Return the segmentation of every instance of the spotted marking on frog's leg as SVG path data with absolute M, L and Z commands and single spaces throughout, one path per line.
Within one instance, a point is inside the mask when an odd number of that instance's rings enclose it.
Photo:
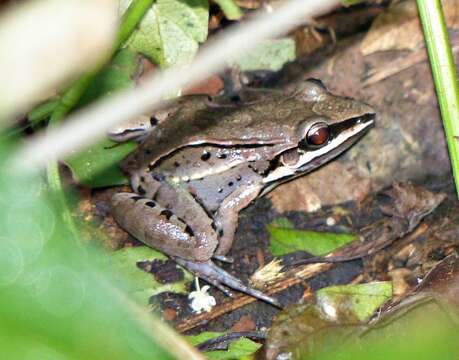
M 208 261 L 212 256 L 218 243 L 215 232 L 209 227 L 209 231 L 202 231 L 200 228 L 194 229 L 192 224 L 188 224 L 168 209 L 157 202 L 148 198 L 131 193 L 118 193 L 113 196 L 111 203 L 111 212 L 120 226 L 140 241 L 171 256 L 178 256 L 185 259 L 200 261 Z
M 164 216 L 167 220 L 170 220 L 174 214 L 169 210 L 167 209 L 161 211 L 160 216 Z

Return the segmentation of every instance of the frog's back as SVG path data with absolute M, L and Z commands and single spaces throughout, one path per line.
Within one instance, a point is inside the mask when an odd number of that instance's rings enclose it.
M 240 105 L 210 105 L 204 101 L 203 96 L 191 96 L 180 99 L 175 113 L 167 120 L 159 124 L 139 147 L 123 162 L 123 169 L 130 173 L 138 169 L 147 167 L 154 164 L 161 158 L 185 146 L 203 144 L 212 144 L 224 146 L 239 145 L 270 145 L 285 144 L 286 149 L 298 143 L 296 128 L 307 115 L 308 110 L 304 103 L 292 98 L 273 94 L 262 100 Z

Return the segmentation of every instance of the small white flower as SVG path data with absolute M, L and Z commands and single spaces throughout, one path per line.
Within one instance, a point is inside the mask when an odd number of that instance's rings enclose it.
M 196 290 L 189 293 L 188 297 L 191 301 L 190 306 L 195 313 L 199 314 L 203 311 L 207 312 L 211 311 L 212 307 L 216 305 L 216 301 L 214 297 L 207 293 L 210 288 L 207 284 L 200 289 L 198 278 L 195 278 L 196 286 Z

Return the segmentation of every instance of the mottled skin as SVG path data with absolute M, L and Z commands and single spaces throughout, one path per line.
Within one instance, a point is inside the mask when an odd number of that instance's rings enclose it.
M 116 194 L 112 201 L 112 211 L 118 223 L 139 240 L 169 255 L 201 277 L 221 288 L 223 284 L 276 304 L 275 300 L 253 289 L 247 288 L 239 281 L 216 266 L 210 259 L 214 256 L 224 256 L 230 250 L 237 224 L 238 213 L 259 195 L 265 193 L 277 184 L 310 171 L 336 156 L 357 141 L 373 121 L 374 113 L 370 107 L 354 100 L 332 95 L 318 81 L 305 81 L 295 89 L 288 92 L 263 91 L 250 93 L 251 100 L 238 104 L 210 101 L 207 97 L 197 96 L 183 97 L 169 107 L 167 121 L 160 122 L 123 164 L 123 169 L 130 174 L 132 187 L 137 194 L 127 193 Z M 311 146 L 304 141 L 311 127 L 320 123 L 329 125 L 330 137 L 322 146 Z

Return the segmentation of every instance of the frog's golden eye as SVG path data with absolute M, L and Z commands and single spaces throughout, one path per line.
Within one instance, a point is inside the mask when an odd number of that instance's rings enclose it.
M 314 146 L 319 146 L 323 145 L 327 143 L 330 137 L 330 131 L 329 126 L 325 123 L 317 123 L 313 125 L 312 125 L 310 129 L 308 131 L 305 138 L 307 145 Z

